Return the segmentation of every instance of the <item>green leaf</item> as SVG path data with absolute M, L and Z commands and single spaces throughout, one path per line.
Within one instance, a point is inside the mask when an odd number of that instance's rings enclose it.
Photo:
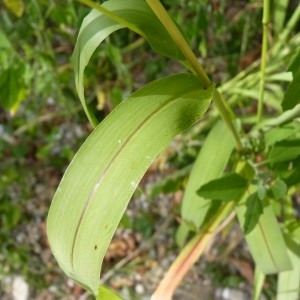
M 282 109 L 285 111 L 291 109 L 300 103 L 300 67 L 298 71 L 298 72 L 293 75 L 293 80 L 289 85 L 286 92 L 285 91 L 284 98 L 282 104 Z
M 14 113 L 17 109 L 21 101 L 24 100 L 26 93 L 23 80 L 24 69 L 24 65 L 20 65 L 12 66 L 0 74 L 0 104 L 5 110 L 10 110 Z
M 100 6 L 95 3 L 93 6 L 103 8 L 103 12 L 96 10 L 92 10 L 90 14 L 85 18 L 80 29 L 74 51 L 73 56 L 73 60 L 75 75 L 75 81 L 76 87 L 80 100 L 89 119 L 93 126 L 97 125 L 98 121 L 91 111 L 86 102 L 84 95 L 84 71 L 93 53 L 103 40 L 115 31 L 128 26 L 130 29 L 134 30 L 146 38 L 154 50 L 160 54 L 177 60 L 184 61 L 184 57 L 179 49 L 172 39 L 167 31 L 149 7 L 145 1 L 135 0 L 110 0 Z M 86 3 L 94 4 L 91 1 L 81 1 Z M 117 21 L 111 18 L 115 18 L 119 21 Z
M 298 184 L 300 181 L 300 170 L 299 159 L 295 161 L 294 167 L 288 174 L 288 175 L 284 177 L 285 182 L 289 187 Z
M 24 12 L 25 6 L 24 2 L 21 0 L 4 0 L 4 3 L 8 9 L 18 17 L 20 17 L 22 16 Z
M 98 296 L 97 296 L 96 300 L 121 300 L 121 298 L 113 292 L 105 287 L 103 286 L 99 286 L 98 292 Z
M 191 74 L 178 74 L 152 82 L 133 94 L 113 110 L 111 114 L 100 124 L 96 128 L 82 146 L 70 164 L 57 190 L 51 205 L 47 222 L 48 239 L 55 257 L 61 267 L 70 277 L 96 294 L 98 293 L 98 284 L 102 261 L 108 246 L 130 199 L 136 187 L 147 169 L 159 152 L 165 148 L 174 136 L 187 129 L 200 119 L 209 106 L 215 87 L 204 89 L 198 77 Z
M 209 199 L 213 199 L 225 201 L 235 201 L 240 199 L 244 193 L 247 187 L 247 180 L 241 176 L 235 173 L 233 173 L 224 176 L 221 178 L 213 180 L 201 186 L 201 187 L 197 192 L 198 195 L 204 198 Z
M 265 135 L 265 142 L 266 146 L 271 146 L 278 142 L 283 141 L 281 140 L 286 140 L 294 135 L 295 135 L 300 132 L 300 128 L 299 123 L 295 122 L 290 123 L 280 127 L 275 127 L 268 131 Z
M 275 199 L 278 200 L 279 200 L 285 197 L 287 193 L 287 186 L 284 181 L 279 178 L 276 178 L 274 182 L 273 182 L 271 186 L 271 190 Z
M 284 111 L 291 109 L 300 103 L 300 49 L 298 49 L 298 51 L 290 65 L 287 71 L 291 71 L 293 75 L 293 79 L 291 83 L 290 83 L 284 96 L 284 98 L 282 102 L 282 107 Z
M 300 244 L 295 242 L 287 237 L 286 236 L 286 240 L 288 247 L 288 253 L 292 262 L 293 269 L 289 271 L 281 272 L 278 277 L 277 292 L 277 300 L 294 300 L 299 299 L 300 291 L 300 253 L 299 255 Z
M 184 222 L 182 222 L 177 229 L 176 232 L 175 238 L 177 246 L 180 248 L 184 247 L 184 245 L 186 241 L 186 239 L 190 231 L 190 227 Z
M 286 161 L 290 161 L 300 156 L 300 141 L 299 139 L 295 139 L 293 140 L 284 140 L 280 142 L 276 143 L 269 153 L 266 160 L 272 164 Z
M 189 224 L 196 229 L 198 229 L 202 223 L 210 206 L 210 203 L 202 197 L 199 196 L 196 192 L 199 188 L 199 186 L 208 182 L 213 179 L 220 177 L 224 170 L 227 164 L 232 151 L 234 147 L 234 141 L 231 133 L 223 122 L 219 121 L 212 129 L 206 139 L 201 149 L 195 162 L 189 178 L 182 203 L 181 213 L 184 220 Z
M 278 81 L 284 81 L 291 82 L 293 78 L 291 73 L 289 72 L 280 72 L 282 73 L 277 73 L 268 75 L 268 77 L 266 79 L 267 82 Z M 277 86 L 278 88 L 278 85 Z
M 12 48 L 12 46 L 9 40 L 4 32 L 0 29 L 0 50 L 7 49 L 9 49 L 13 51 Z
M 291 61 L 290 66 L 289 64 L 288 70 L 290 73 L 291 71 L 293 75 L 299 71 L 300 65 L 300 49 L 298 49 L 298 51 L 294 56 Z
M 248 197 L 246 201 L 246 206 L 247 208 L 245 216 L 245 221 L 243 229 L 244 230 L 244 234 L 247 234 L 251 232 L 257 224 L 261 215 L 263 212 L 263 205 L 261 200 L 257 192 L 255 192 Z
M 267 189 L 264 184 L 264 182 L 260 180 L 257 185 L 257 193 L 258 197 L 260 200 L 264 200 L 267 194 Z
M 257 266 L 264 274 L 269 274 L 276 273 L 292 269 L 291 262 L 287 253 L 286 246 L 277 220 L 271 205 L 265 204 L 263 208 L 263 212 L 260 216 L 256 225 L 249 233 L 245 233 L 245 238 L 249 247 L 250 251 Z M 238 219 L 244 229 L 245 217 L 247 213 L 247 209 L 246 202 L 248 195 L 256 192 L 256 186 L 250 186 L 246 194 L 236 207 Z
M 283 28 L 287 10 L 289 2 L 288 0 L 283 0 L 279 1 L 274 1 L 273 6 L 273 11 L 274 17 L 273 15 L 274 20 L 272 23 L 274 27 L 274 30 L 277 36 L 281 33 Z
M 265 279 L 265 274 L 261 272 L 261 271 L 256 265 L 255 267 L 254 283 L 253 286 L 253 294 L 252 299 L 254 300 L 258 300 L 260 299 L 261 291 L 262 293 L 263 286 Z

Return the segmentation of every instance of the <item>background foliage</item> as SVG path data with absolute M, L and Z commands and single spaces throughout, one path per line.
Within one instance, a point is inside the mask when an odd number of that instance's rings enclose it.
M 43 293 L 59 299 L 71 294 L 75 297 L 82 292 L 62 275 L 51 255 L 45 234 L 45 217 L 55 189 L 66 167 L 83 140 L 92 130 L 81 108 L 74 87 L 74 75 L 70 59 L 81 22 L 90 9 L 72 1 L 15 1 L 16 6 L 12 6 L 9 1 L 0 1 L 0 210 L 0 295 L 3 299 L 9 292 L 11 280 L 20 273 L 30 285 L 31 299 L 41 299 Z M 193 49 L 201 58 L 204 67 L 219 85 L 255 61 L 260 56 L 261 30 L 261 1 L 172 1 L 164 0 L 164 4 L 178 24 L 182 24 Z M 143 40 L 127 30 L 123 30 L 111 36 L 102 47 L 97 50 L 87 68 L 85 82 L 89 102 L 96 108 L 96 115 L 103 119 L 123 98 L 146 82 L 179 70 L 180 66 L 156 55 Z M 201 145 L 201 139 L 207 135 L 205 128 L 200 132 L 192 133 L 197 140 L 188 136 L 179 137 L 161 157 L 148 173 L 136 195 L 136 200 L 121 222 L 121 228 L 129 230 L 138 246 L 142 237 L 149 238 L 157 233 L 157 226 L 165 216 L 149 199 L 165 195 L 160 210 L 170 211 L 173 217 L 166 229 L 172 237 L 178 225 L 175 220 L 179 215 L 179 203 L 175 202 L 186 182 L 187 175 Z M 228 256 L 221 260 L 214 259 L 204 266 L 212 285 L 237 287 L 246 277 L 240 267 L 232 268 L 232 257 Z M 109 254 L 107 261 L 107 271 L 118 259 L 128 256 L 128 249 L 123 254 Z M 276 278 L 271 277 L 266 295 L 271 298 L 275 288 Z M 142 263 L 137 260 L 126 267 L 124 273 L 141 268 Z M 174 241 L 160 251 L 171 253 L 178 249 Z M 251 112 L 254 108 L 249 100 L 239 110 Z M 292 12 L 297 2 L 290 1 L 286 19 Z M 229 248 L 235 243 L 229 233 L 225 239 Z M 240 244 L 241 256 L 249 257 L 247 252 Z M 115 283 L 118 290 L 127 284 Z M 160 256 L 156 255 L 149 263 L 155 262 Z M 165 175 L 162 181 L 158 171 Z M 251 285 L 251 278 L 246 280 Z M 127 285 L 132 288 L 134 284 Z

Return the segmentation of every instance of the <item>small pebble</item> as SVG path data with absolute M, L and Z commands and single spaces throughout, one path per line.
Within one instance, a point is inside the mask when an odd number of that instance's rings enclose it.
M 25 300 L 29 299 L 29 287 L 25 280 L 20 276 L 15 277 L 12 284 L 12 294 L 13 300 Z

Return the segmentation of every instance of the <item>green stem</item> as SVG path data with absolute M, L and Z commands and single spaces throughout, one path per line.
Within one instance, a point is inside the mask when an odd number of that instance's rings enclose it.
M 204 82 L 205 87 L 209 87 L 212 83 L 203 69 L 195 55 L 177 27 L 159 0 L 146 0 L 146 1 L 150 7 L 168 31 L 173 39 L 184 55 L 192 67 L 195 72 L 200 78 Z M 218 90 L 216 90 L 214 94 L 213 100 L 222 118 L 229 129 L 232 133 L 236 142 L 236 148 L 238 151 L 242 150 L 242 145 L 238 133 L 233 125 L 232 120 L 234 118 L 234 114 L 226 104 Z
M 189 241 L 182 250 L 171 266 L 161 282 L 152 296 L 150 300 L 158 300 L 162 299 L 167 300 L 171 300 L 175 290 L 182 281 L 184 277 L 190 269 L 199 258 L 215 234 L 219 225 L 233 210 L 235 206 L 235 202 L 228 202 L 220 208 L 218 212 L 215 213 L 211 220 L 208 221 L 204 228 Z
M 260 123 L 262 119 L 263 111 L 264 98 L 265 78 L 266 63 L 267 59 L 268 39 L 268 26 L 270 18 L 270 0 L 264 0 L 263 11 L 263 21 L 262 19 L 263 29 L 262 49 L 261 56 L 261 66 L 260 85 L 259 96 L 258 105 L 258 109 L 257 113 L 258 123 Z
M 232 133 L 234 137 L 237 151 L 242 151 L 243 147 L 238 133 L 236 129 L 233 124 L 231 115 L 232 116 L 234 116 L 232 111 L 223 98 L 219 91 L 216 89 L 214 93 L 213 100 L 216 106 L 216 107 L 220 114 L 223 120 Z
M 198 60 L 179 30 L 159 0 L 146 0 L 146 1 L 150 7 L 168 31 L 173 39 L 184 55 L 189 62 L 193 69 L 203 82 L 205 87 L 209 87 L 212 83 L 203 69 Z

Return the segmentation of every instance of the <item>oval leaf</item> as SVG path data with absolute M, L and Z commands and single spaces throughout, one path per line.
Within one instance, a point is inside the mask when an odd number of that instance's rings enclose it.
M 208 107 L 214 90 L 213 86 L 206 90 L 202 88 L 200 80 L 195 75 L 179 74 L 158 80 L 145 86 L 119 105 L 92 133 L 77 153 L 67 170 L 57 190 L 50 208 L 47 223 L 48 238 L 55 257 L 61 267 L 70 277 L 96 294 L 98 293 L 99 275 L 103 258 L 113 235 L 131 197 L 141 178 L 153 160 L 161 150 L 165 148 L 173 137 L 188 128 L 199 120 Z
M 263 212 L 263 205 L 262 201 L 259 197 L 258 192 L 256 192 L 247 197 L 246 204 L 247 209 L 245 215 L 245 223 L 243 224 L 243 228 L 244 234 L 247 234 L 251 232 L 255 227 L 259 221 L 260 216 Z
M 75 75 L 75 81 L 76 87 L 80 100 L 89 119 L 93 126 L 97 125 L 98 121 L 87 105 L 84 95 L 84 81 L 83 83 L 84 70 L 88 63 L 93 53 L 103 40 L 116 30 L 126 27 L 129 27 L 144 36 L 148 41 L 154 50 L 160 54 L 177 60 L 184 61 L 183 55 L 166 30 L 159 20 L 146 3 L 145 1 L 135 0 L 110 0 L 101 5 L 93 4 L 99 9 L 104 8 L 103 12 L 108 11 L 107 14 L 97 10 L 92 10 L 90 14 L 85 18 L 80 29 L 74 51 L 73 56 L 73 60 Z M 118 22 L 111 18 L 115 16 Z M 91 1 L 83 1 L 83 3 Z
M 225 201 L 236 201 L 240 199 L 246 191 L 248 184 L 247 180 L 243 177 L 235 173 L 227 174 L 220 178 L 212 180 L 209 182 L 201 186 L 201 187 L 197 192 L 198 195 L 204 198 L 209 199 L 213 199 Z

